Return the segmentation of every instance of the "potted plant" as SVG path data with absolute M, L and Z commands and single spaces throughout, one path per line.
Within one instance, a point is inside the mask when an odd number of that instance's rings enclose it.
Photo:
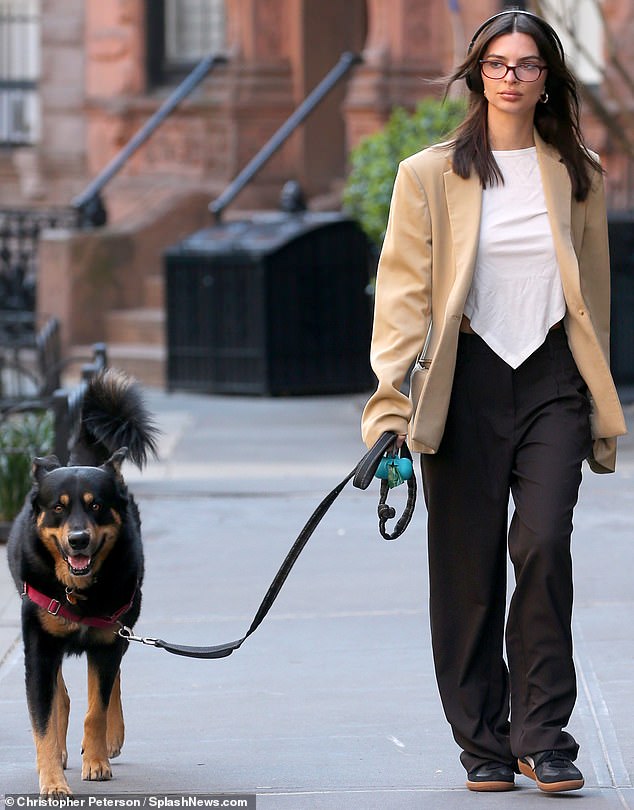
M 466 110 L 466 103 L 462 100 L 449 98 L 444 101 L 429 98 L 420 102 L 412 114 L 401 108 L 395 108 L 384 128 L 360 141 L 350 154 L 350 171 L 344 188 L 343 201 L 344 209 L 356 219 L 378 252 L 383 241 L 388 217 L 390 200 L 394 181 L 399 162 L 408 156 L 426 147 L 443 140 L 463 120 Z
M 0 541 L 6 541 L 13 520 L 20 510 L 31 485 L 31 465 L 33 457 L 49 454 L 52 450 L 54 439 L 54 428 L 52 414 L 47 411 L 28 413 L 21 413 L 8 416 L 0 422 Z

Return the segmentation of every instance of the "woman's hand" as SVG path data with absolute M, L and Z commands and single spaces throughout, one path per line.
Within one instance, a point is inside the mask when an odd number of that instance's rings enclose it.
M 396 440 L 396 450 L 400 450 L 405 441 L 407 437 L 407 434 L 398 434 Z

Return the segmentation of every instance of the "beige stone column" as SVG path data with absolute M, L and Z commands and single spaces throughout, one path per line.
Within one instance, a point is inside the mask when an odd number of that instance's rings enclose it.
M 442 0 L 367 0 L 368 16 L 368 36 L 363 54 L 365 62 L 358 70 L 350 86 L 345 105 L 345 111 L 349 142 L 352 147 L 362 137 L 382 127 L 395 105 L 413 108 L 421 98 L 439 91 L 425 81 L 438 78 L 445 72 L 451 60 L 452 40 L 451 22 L 446 2 Z
M 350 0 L 324 3 L 313 0 L 226 0 L 230 59 L 224 78 L 227 102 L 223 113 L 229 120 L 229 146 L 228 164 L 232 178 L 251 159 L 337 62 L 343 51 L 360 51 L 365 37 L 365 0 Z M 345 77 L 289 138 L 236 200 L 238 207 L 261 206 L 277 206 L 282 184 L 289 179 L 298 179 L 308 197 L 328 191 L 334 178 L 343 177 L 346 158 L 346 141 L 341 109 L 346 90 Z
M 100 171 L 129 139 L 134 131 L 118 108 L 124 100 L 141 93 L 145 88 L 144 0 L 85 0 L 85 39 L 86 57 L 85 78 L 88 103 L 87 119 L 88 166 L 91 177 Z
M 230 182 L 267 141 L 293 110 L 293 85 L 290 52 L 290 34 L 292 27 L 293 0 L 226 0 L 229 61 L 220 82 L 224 87 L 225 104 L 218 114 L 226 119 L 227 127 L 226 176 Z M 292 149 L 287 143 L 269 162 L 239 196 L 237 203 L 242 207 L 257 206 L 263 201 L 271 204 L 276 201 L 280 185 L 288 174 L 292 163 Z
M 49 203 L 66 205 L 79 188 L 85 176 L 86 162 L 84 105 L 85 99 L 83 42 L 85 4 L 82 0 L 41 0 L 41 44 L 42 62 L 39 86 L 41 105 L 42 136 L 36 151 L 30 155 L 29 169 L 34 173 L 30 180 L 34 188 L 34 196 L 43 196 Z
M 296 20 L 297 34 L 295 38 L 295 89 L 297 101 L 303 100 L 310 92 L 338 62 L 344 52 L 362 53 L 367 34 L 367 21 L 366 0 L 348 0 L 344 3 L 316 3 L 311 0 L 301 0 L 301 13 Z M 312 194 L 322 194 L 331 190 L 332 179 L 344 177 L 347 163 L 347 136 L 342 109 L 349 86 L 359 68 L 355 65 L 337 84 L 305 121 L 298 136 L 298 162 L 301 172 L 296 179 Z M 336 200 L 336 195 L 322 200 L 326 206 Z
M 366 63 L 358 69 L 349 91 L 344 105 L 349 146 L 354 146 L 361 138 L 374 132 L 383 126 L 393 108 L 400 105 L 412 110 L 422 98 L 443 93 L 442 84 L 429 83 L 449 74 L 456 63 L 462 60 L 472 32 L 482 21 L 499 10 L 500 4 L 495 0 L 460 0 L 458 14 L 451 14 L 449 0 L 367 0 L 368 24 L 368 35 L 363 54 Z
M 602 88 L 601 97 L 610 114 L 614 115 L 613 126 L 621 129 L 630 144 L 634 142 L 634 93 L 630 84 L 634 79 L 634 6 L 630 0 L 603 0 L 603 14 L 608 26 L 605 48 L 606 70 L 606 82 Z M 591 146 L 600 151 L 606 174 L 606 188 L 609 208 L 631 210 L 634 205 L 634 159 L 622 140 L 596 122 L 593 127 L 586 115 L 584 130 Z M 612 54 L 616 54 L 617 60 L 629 73 L 628 82 L 614 63 Z

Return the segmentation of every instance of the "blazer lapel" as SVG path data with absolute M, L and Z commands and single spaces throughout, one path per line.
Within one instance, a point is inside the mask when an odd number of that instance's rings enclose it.
M 571 182 L 568 172 L 557 151 L 542 140 L 536 130 L 535 137 L 537 153 L 545 199 L 564 293 L 569 306 L 575 305 L 581 298 L 578 260 L 571 239 L 572 194 Z
M 444 173 L 445 192 L 455 257 L 455 283 L 448 304 L 448 315 L 461 315 L 472 281 L 477 255 L 482 205 L 482 188 L 478 177 L 474 171 L 468 179 L 462 179 L 450 169 Z M 535 130 L 535 140 L 545 199 L 565 297 L 570 307 L 582 303 L 578 262 L 571 239 L 572 191 L 568 172 L 557 151 L 545 142 Z
M 460 177 L 451 170 L 444 173 L 445 192 L 450 223 L 452 241 L 455 254 L 455 283 L 448 304 L 448 315 L 461 316 L 464 304 L 471 285 L 477 256 L 482 205 L 482 189 L 479 178 L 474 171 L 467 180 Z

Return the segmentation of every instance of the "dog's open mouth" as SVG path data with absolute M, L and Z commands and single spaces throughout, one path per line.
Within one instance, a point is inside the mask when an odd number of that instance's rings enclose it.
M 102 538 L 97 548 L 93 549 L 91 554 L 87 554 L 79 552 L 73 553 L 67 553 L 62 551 L 63 557 L 67 564 L 72 575 L 77 576 L 85 576 L 91 573 L 94 564 L 105 542 L 105 538 Z
M 90 572 L 92 565 L 92 557 L 84 555 L 78 554 L 79 555 L 67 556 L 66 561 L 72 574 L 78 576 L 85 575 Z

